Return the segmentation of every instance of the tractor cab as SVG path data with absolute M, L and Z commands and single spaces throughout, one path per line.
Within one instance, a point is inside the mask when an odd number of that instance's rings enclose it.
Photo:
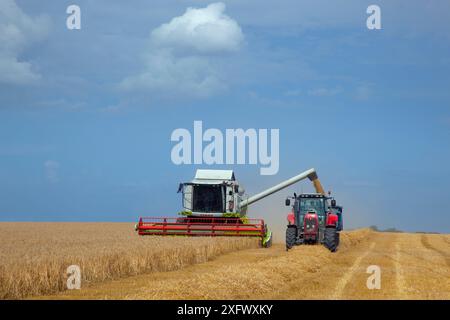
M 327 207 L 327 197 L 320 194 L 302 194 L 297 197 L 296 205 L 297 203 L 297 208 L 294 208 L 294 212 L 296 212 L 298 217 L 298 221 L 303 221 L 306 215 L 313 211 L 316 214 L 318 222 L 318 227 L 324 225 L 326 219 Z
M 323 226 L 326 220 L 328 204 L 327 202 L 328 198 L 321 194 L 314 193 L 312 194 L 302 194 L 298 195 L 294 194 L 294 197 L 286 199 L 286 205 L 291 207 L 291 199 L 293 199 L 294 203 L 292 206 L 292 211 L 290 219 L 290 224 L 295 224 L 302 232 L 304 229 L 304 222 L 306 215 L 314 213 L 316 216 L 318 221 L 318 225 Z

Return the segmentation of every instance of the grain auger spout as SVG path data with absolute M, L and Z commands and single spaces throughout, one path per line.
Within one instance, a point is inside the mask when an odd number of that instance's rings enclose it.
M 262 219 L 252 219 L 247 217 L 247 209 L 249 205 L 304 179 L 309 178 L 317 189 L 323 191 L 314 169 L 310 169 L 250 197 L 245 197 L 245 191 L 235 178 L 234 172 L 230 170 L 197 170 L 195 177 L 192 181 L 180 184 L 178 190 L 182 195 L 182 202 L 183 210 L 179 213 L 180 217 L 143 217 L 139 219 L 136 229 L 140 235 L 172 235 L 195 236 L 233 236 L 260 237 L 262 246 L 267 247 L 271 245 L 272 233 Z
M 247 206 L 264 198 L 304 179 L 308 178 L 313 184 L 315 188 L 316 192 L 325 195 L 325 192 L 318 178 L 318 176 L 314 168 L 308 170 L 299 174 L 280 183 L 242 201 L 241 203 L 241 207 Z

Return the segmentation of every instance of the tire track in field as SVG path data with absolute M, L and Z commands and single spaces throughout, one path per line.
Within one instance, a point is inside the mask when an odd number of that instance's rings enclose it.
M 368 256 L 371 251 L 375 248 L 376 243 L 372 242 L 368 250 L 366 251 L 358 257 L 356 258 L 352 265 L 347 271 L 339 280 L 335 288 L 333 293 L 330 298 L 335 300 L 340 298 L 342 295 L 347 285 L 350 281 L 355 275 L 357 271 L 361 266 L 361 264 L 362 260 Z
M 442 257 L 445 261 L 448 267 L 450 267 L 450 257 L 448 253 L 444 251 L 434 247 L 434 246 L 430 244 L 426 235 L 422 235 L 421 238 L 421 242 L 424 247 L 430 250 L 435 252 Z

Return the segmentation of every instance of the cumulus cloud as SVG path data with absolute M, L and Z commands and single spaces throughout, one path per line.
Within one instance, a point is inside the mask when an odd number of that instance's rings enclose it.
M 183 15 L 173 18 L 170 22 L 163 24 L 152 31 L 150 35 L 149 47 L 144 55 L 144 69 L 140 74 L 131 76 L 124 79 L 121 84 L 122 88 L 128 90 L 148 90 L 159 93 L 170 92 L 170 96 L 175 93 L 200 97 L 209 96 L 225 89 L 226 85 L 221 76 L 217 65 L 221 55 L 229 54 L 238 50 L 243 42 L 244 36 L 237 22 L 225 14 L 225 5 L 221 3 L 213 3 L 204 8 L 188 8 Z
M 223 3 L 214 3 L 202 9 L 188 8 L 185 13 L 181 16 L 173 18 L 170 22 L 164 24 L 152 31 L 151 36 L 152 41 L 156 46 L 174 48 L 182 50 L 193 50 L 200 53 L 220 53 L 238 50 L 244 38 L 242 31 L 237 22 L 224 14 L 225 6 Z
M 39 79 L 40 75 L 34 71 L 31 64 L 25 61 L 20 61 L 19 56 L 22 52 L 30 43 L 41 40 L 47 34 L 49 26 L 49 21 L 47 17 L 41 16 L 33 18 L 25 14 L 17 5 L 14 0 L 2 0 L 0 3 L 0 82 L 6 83 L 21 84 L 30 83 Z

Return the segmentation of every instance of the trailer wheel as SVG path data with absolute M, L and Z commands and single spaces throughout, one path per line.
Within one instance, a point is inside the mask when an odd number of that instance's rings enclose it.
M 292 248 L 295 245 L 297 236 L 297 228 L 294 226 L 288 226 L 286 230 L 286 250 L 288 250 Z
M 331 227 L 325 229 L 324 238 L 324 243 L 325 247 L 331 251 L 331 252 L 335 252 L 337 250 L 339 243 L 339 234 L 336 229 L 337 228 Z

